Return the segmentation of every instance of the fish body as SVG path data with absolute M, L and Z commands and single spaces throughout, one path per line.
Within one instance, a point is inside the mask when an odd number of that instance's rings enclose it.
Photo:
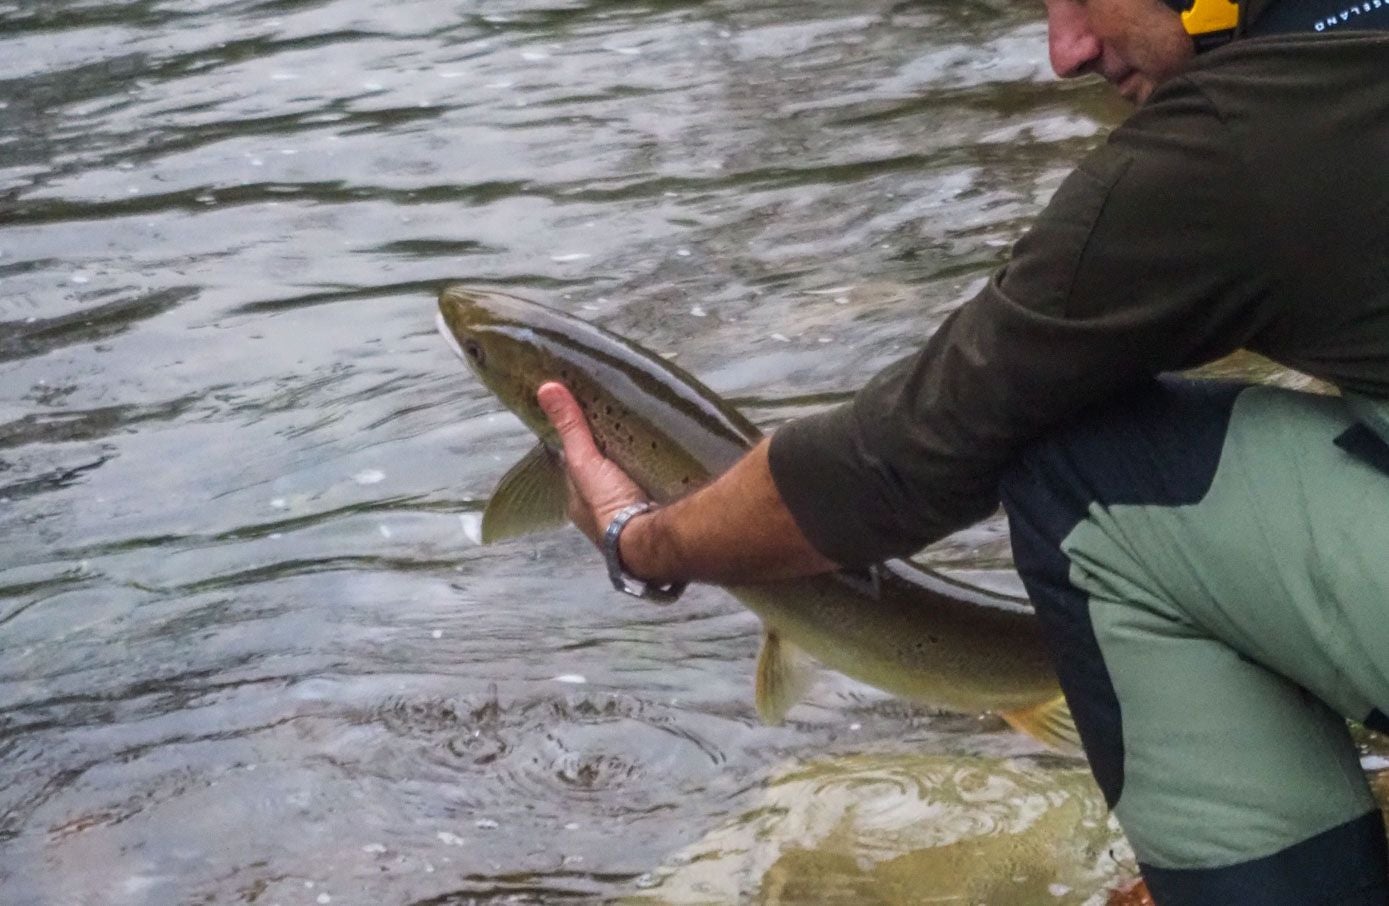
M 488 388 L 540 438 L 541 445 L 504 477 L 484 516 L 484 541 L 521 534 L 564 522 L 564 476 L 556 457 L 560 440 L 536 402 L 536 389 L 549 379 L 565 383 L 582 407 L 598 447 L 659 504 L 678 498 L 725 471 L 762 436 L 756 427 L 693 376 L 631 341 L 548 307 L 509 295 L 455 285 L 440 294 L 438 323 L 442 334 Z M 1058 747 L 1074 748 L 1076 739 L 1035 615 L 1021 600 L 960 584 L 916 564 L 894 559 L 865 572 L 844 571 L 790 580 L 734 586 L 727 589 L 764 622 L 765 638 L 757 669 L 757 705 L 763 717 L 775 723 L 803 692 L 808 681 L 797 648 L 834 670 L 904 698 L 951 711 L 999 713 L 1016 727 Z

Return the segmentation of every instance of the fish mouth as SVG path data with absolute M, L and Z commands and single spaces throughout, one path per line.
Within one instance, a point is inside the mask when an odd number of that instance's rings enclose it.
M 445 317 L 444 313 L 441 311 L 435 314 L 435 324 L 438 331 L 456 356 L 466 364 L 469 360 Z

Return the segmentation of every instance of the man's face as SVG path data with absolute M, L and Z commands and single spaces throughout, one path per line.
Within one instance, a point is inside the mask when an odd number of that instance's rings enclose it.
M 1192 43 L 1182 26 L 1179 15 L 1159 0 L 1045 0 L 1048 16 L 1050 61 L 1056 74 L 1063 78 L 1097 73 L 1114 85 L 1123 96 L 1135 103 L 1143 102 L 1159 84 L 1181 71 L 1194 54 Z

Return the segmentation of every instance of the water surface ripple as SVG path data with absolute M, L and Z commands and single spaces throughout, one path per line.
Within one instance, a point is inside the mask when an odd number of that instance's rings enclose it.
M 1096 87 L 1049 80 L 1039 11 L 1007 0 L 740 3 L 735 0 L 493 0 L 477 2 L 3 0 L 0 4 L 0 723 L 0 898 L 9 906 L 229 903 L 441 904 L 682 897 L 680 859 L 735 827 L 759 827 L 762 849 L 731 870 L 741 898 L 769 890 L 756 871 L 791 842 L 756 804 L 797 759 L 825 759 L 836 785 L 968 770 L 1051 791 L 990 800 L 989 828 L 1042 826 L 1027 809 L 1094 808 L 1073 764 L 1056 764 L 986 720 L 932 715 L 829 676 L 783 728 L 760 727 L 750 705 L 757 622 L 718 590 L 696 589 L 679 607 L 656 610 L 614 597 L 587 547 L 569 532 L 481 548 L 470 539 L 492 484 L 529 445 L 524 430 L 465 374 L 432 332 L 432 293 L 451 278 L 515 288 L 631 335 L 692 369 L 767 425 L 822 405 L 916 343 L 985 278 L 1074 161 L 1119 115 Z M 939 547 L 932 556 L 977 577 L 1006 576 L 1007 543 L 996 522 Z M 1121 868 L 1107 863 L 1078 882 L 1050 887 L 1055 902 L 1086 902 Z M 880 827 L 859 867 L 928 845 Z M 939 800 L 907 824 L 920 829 L 954 806 Z

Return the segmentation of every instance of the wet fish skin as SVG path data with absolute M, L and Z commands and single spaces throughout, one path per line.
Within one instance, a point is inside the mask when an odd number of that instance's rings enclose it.
M 1025 602 L 952 581 L 913 563 L 889 560 L 868 575 L 842 572 L 791 580 L 729 587 L 729 591 L 762 619 L 767 633 L 758 668 L 758 706 L 764 717 L 776 722 L 806 684 L 793 649 L 799 648 L 831 668 L 892 693 L 935 707 L 966 712 L 996 711 L 1016 727 L 1060 748 L 1074 748 L 1077 740 L 1034 615 Z M 681 496 L 729 468 L 761 435 L 755 426 L 690 374 L 637 344 L 574 317 L 512 295 L 454 285 L 439 296 L 439 330 L 482 382 L 540 438 L 543 448 L 558 450 L 559 440 L 534 398 L 539 385 L 551 379 L 565 383 L 578 399 L 598 445 L 654 500 L 663 503 Z M 487 509 L 504 528 L 497 536 L 519 534 L 563 521 L 563 476 L 554 457 L 540 453 L 509 472 Z M 526 511 L 514 520 L 505 510 Z

